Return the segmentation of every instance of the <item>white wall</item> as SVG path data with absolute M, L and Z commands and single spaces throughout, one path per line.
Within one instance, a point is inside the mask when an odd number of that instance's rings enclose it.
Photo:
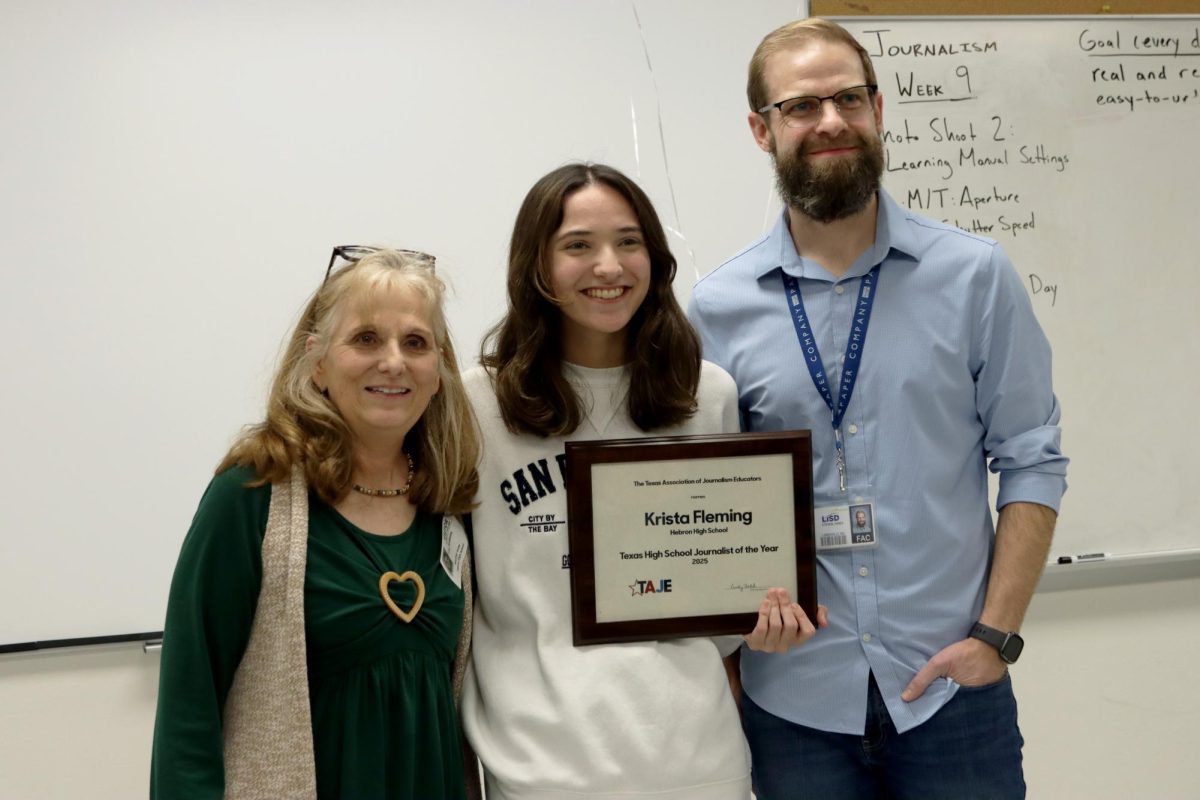
M 1200 692 L 1195 682 L 1200 657 L 1200 576 L 1172 581 L 1037 593 L 1023 627 L 1027 650 L 1013 670 L 1021 727 L 1025 737 L 1026 774 L 1031 798 L 1065 798 L 1182 800 L 1200 798 L 1200 771 L 1195 760 L 1199 742 Z
M 147 795 L 150 745 L 158 680 L 158 654 L 145 655 L 140 644 L 0 655 L 0 797 L 4 800 L 56 800 L 75 797 L 96 800 L 126 800 Z
M 1200 718 L 1200 692 L 1193 681 L 1200 658 L 1200 576 L 1159 582 L 1038 593 L 1023 630 L 1027 643 L 1025 654 L 1013 670 L 1026 746 L 1026 776 L 1031 800 L 1070 798 L 1182 800 L 1200 797 L 1200 771 L 1193 760 L 1200 741 L 1195 722 Z M 143 654 L 139 645 L 0 656 L 0 799 L 5 800 L 125 800 L 146 795 L 159 656 Z

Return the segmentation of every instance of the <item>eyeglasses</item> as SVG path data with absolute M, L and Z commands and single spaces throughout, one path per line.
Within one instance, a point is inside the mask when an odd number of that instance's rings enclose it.
M 359 245 L 341 245 L 333 248 L 325 276 L 325 281 L 327 281 L 334 265 L 339 258 L 350 263 L 354 263 L 371 254 L 387 249 L 413 259 L 432 272 L 435 271 L 436 260 L 434 256 L 421 251 L 402 249 L 396 249 Z
M 820 117 L 822 105 L 826 100 L 831 100 L 839 114 L 846 119 L 856 118 L 869 108 L 871 99 L 878 88 L 877 85 L 862 85 L 844 89 L 832 95 L 823 97 L 813 96 L 803 96 L 786 99 L 757 109 L 759 114 L 766 114 L 773 108 L 778 109 L 785 125 L 792 127 L 799 127 L 811 124 Z

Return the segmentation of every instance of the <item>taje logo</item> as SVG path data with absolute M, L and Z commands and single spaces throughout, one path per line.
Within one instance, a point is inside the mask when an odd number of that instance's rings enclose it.
M 631 591 L 631 596 L 637 596 L 651 594 L 658 594 L 667 593 L 672 591 L 672 579 L 659 579 L 657 582 L 652 579 L 645 580 L 636 580 L 632 583 L 628 585 Z

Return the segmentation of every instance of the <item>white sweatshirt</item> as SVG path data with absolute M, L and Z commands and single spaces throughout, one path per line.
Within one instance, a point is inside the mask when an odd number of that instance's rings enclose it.
M 478 593 L 475 606 L 472 663 L 468 668 L 461 707 L 465 731 L 484 767 L 488 800 L 577 797 L 599 800 L 651 797 L 660 800 L 741 800 L 750 797 L 749 755 L 717 646 L 730 653 L 740 640 L 699 638 L 575 647 L 572 638 L 565 489 L 562 468 L 565 441 L 645 436 L 629 419 L 626 400 L 628 381 L 626 368 L 588 369 L 565 364 L 564 369 L 590 413 L 576 432 L 562 439 L 510 434 L 502 421 L 490 380 L 481 367 L 463 376 L 483 433 L 484 448 L 477 508 L 472 514 Z M 654 431 L 655 435 L 723 433 L 738 431 L 737 395 L 733 381 L 720 367 L 704 362 L 695 415 L 681 425 Z

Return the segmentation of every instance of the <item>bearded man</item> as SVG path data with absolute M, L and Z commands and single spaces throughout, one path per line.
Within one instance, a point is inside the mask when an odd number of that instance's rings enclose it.
M 696 283 L 689 313 L 703 341 L 705 358 L 723 366 L 737 380 L 744 430 L 812 429 L 819 601 L 828 607 L 828 624 L 805 647 L 785 654 L 742 653 L 740 664 L 743 714 L 759 800 L 815 798 L 1019 798 L 1025 795 L 1016 704 L 1008 669 L 1024 646 L 1018 631 L 1046 559 L 1065 483 L 1067 461 L 1060 449 L 1059 407 L 1051 386 L 1051 351 L 1014 267 L 996 242 L 909 212 L 881 188 L 883 99 L 868 52 L 846 30 L 823 19 L 788 24 L 766 36 L 750 61 L 749 125 L 759 147 L 772 156 L 784 210 L 773 230 Z M 852 532 L 850 507 L 863 507 L 874 525 L 871 536 Z M 999 474 L 998 525 L 988 509 L 987 469 Z

